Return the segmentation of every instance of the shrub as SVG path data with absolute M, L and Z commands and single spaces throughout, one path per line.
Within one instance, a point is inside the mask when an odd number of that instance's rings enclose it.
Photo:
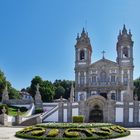
M 47 136 L 50 137 L 54 137 L 58 135 L 59 134 L 59 130 L 57 129 L 52 129 L 48 132 Z
M 19 108 L 21 112 L 26 112 L 28 109 L 25 107 L 21 107 Z
M 43 109 L 41 108 L 36 108 L 35 110 L 35 114 L 43 113 Z
M 97 131 L 93 128 L 89 128 L 89 130 L 93 133 L 95 133 Z
M 73 130 L 72 128 L 70 129 L 66 129 L 64 133 L 64 135 L 67 137 L 71 137 L 69 138 L 74 137 L 79 137 L 80 136 L 79 132 L 70 132 L 70 131 L 75 131 L 75 129 Z
M 36 130 L 31 132 L 31 135 L 36 136 L 41 136 L 45 133 L 45 129 L 41 129 L 43 130 Z
M 110 128 L 106 127 L 101 127 L 100 129 L 107 132 L 111 133 L 111 132 Z
M 83 123 L 84 121 L 84 116 L 80 115 L 81 116 L 73 116 L 73 123 Z
M 126 132 L 128 130 L 126 128 L 119 126 L 111 126 L 110 128 L 114 131 L 120 133 Z
M 8 114 L 8 106 L 5 104 L 1 104 L 0 107 L 0 114 L 4 113 L 2 111 L 2 110 L 4 106 L 6 110 L 6 114 Z

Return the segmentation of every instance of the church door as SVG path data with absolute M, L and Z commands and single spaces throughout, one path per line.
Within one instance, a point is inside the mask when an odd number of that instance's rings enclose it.
M 103 122 L 103 112 L 98 105 L 96 105 L 93 110 L 90 111 L 89 118 L 89 122 Z

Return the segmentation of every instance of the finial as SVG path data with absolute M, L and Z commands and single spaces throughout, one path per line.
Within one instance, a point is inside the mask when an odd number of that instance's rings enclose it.
M 126 28 L 124 23 L 122 33 L 127 33 L 127 29 Z
M 38 92 L 40 87 L 39 84 L 39 83 L 37 83 L 36 88 Z
M 84 26 L 82 32 L 85 33 L 85 31 Z
M 105 59 L 104 55 L 105 53 L 104 49 L 101 53 L 103 54 L 102 60 L 103 59 Z

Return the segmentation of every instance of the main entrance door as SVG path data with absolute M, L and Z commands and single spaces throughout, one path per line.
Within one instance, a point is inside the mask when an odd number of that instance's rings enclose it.
M 103 122 L 103 112 L 98 105 L 96 105 L 93 110 L 90 111 L 89 118 L 89 122 Z

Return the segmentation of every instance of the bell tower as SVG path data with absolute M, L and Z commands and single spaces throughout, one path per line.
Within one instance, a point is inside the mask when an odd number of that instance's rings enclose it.
M 126 64 L 130 64 L 128 65 L 133 66 L 133 42 L 131 38 L 132 36 L 130 29 L 128 34 L 126 27 L 125 26 L 124 24 L 122 32 L 121 29 L 118 36 L 118 40 L 116 48 L 117 50 L 117 60 L 118 64 L 122 65 Z
M 124 24 L 122 32 L 121 29 L 118 36 L 118 40 L 116 45 L 117 55 L 117 62 L 119 66 L 120 70 L 120 80 L 122 84 L 123 84 L 125 88 L 126 86 L 127 93 L 130 98 L 128 99 L 132 100 L 133 98 L 133 71 L 134 67 L 133 62 L 133 44 L 131 31 L 129 29 L 129 33 L 127 30 Z M 128 94 L 128 88 L 130 89 Z
M 77 40 L 75 47 L 75 80 L 76 84 L 75 89 L 75 101 L 84 100 L 86 100 L 88 91 L 85 90 L 88 83 L 88 68 L 91 63 L 91 59 L 92 49 L 90 42 L 90 40 L 88 36 L 88 34 L 85 30 L 84 27 L 81 34 L 80 37 L 78 33 L 76 40 Z M 80 88 L 84 88 L 83 90 Z
M 89 39 L 87 31 L 86 33 L 84 27 L 80 37 L 79 38 L 79 34 L 78 34 L 76 39 L 77 41 L 75 47 L 76 57 L 75 66 L 83 65 L 87 65 L 91 64 L 91 60 L 92 48 L 90 43 L 90 39 Z

